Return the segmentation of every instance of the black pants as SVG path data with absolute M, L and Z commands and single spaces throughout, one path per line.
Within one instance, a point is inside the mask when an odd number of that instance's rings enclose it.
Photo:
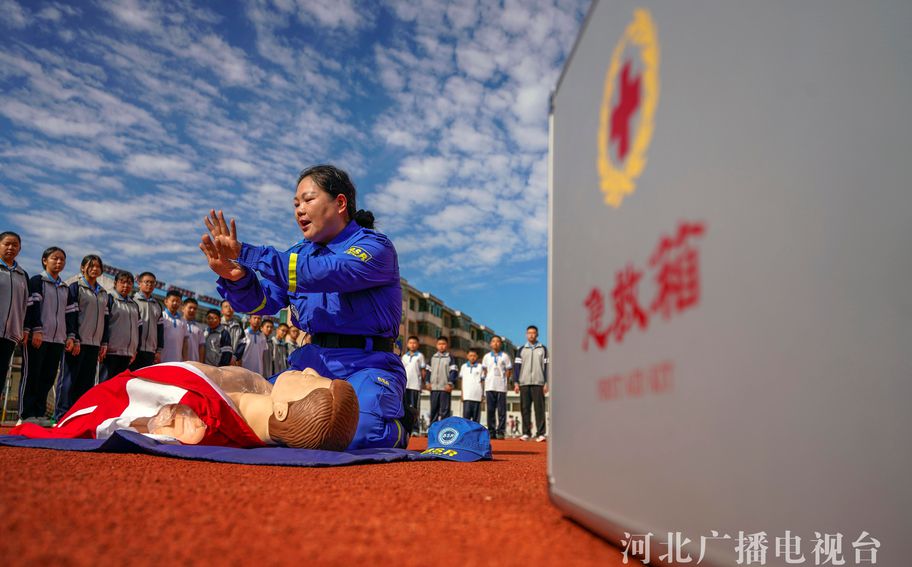
M 130 364 L 130 356 L 122 355 L 112 355 L 108 354 L 104 360 L 99 379 L 99 383 L 107 380 L 116 376 L 129 368 Z
M 475 421 L 476 423 L 480 423 L 481 406 L 481 401 L 463 400 L 463 416 L 465 419 Z
M 78 357 L 66 352 L 64 358 L 63 372 L 56 388 L 56 405 L 54 415 L 54 419 L 58 421 L 82 395 L 95 385 L 98 364 L 99 346 L 82 345 Z
M 418 411 L 419 418 L 415 421 L 413 434 L 419 433 L 420 423 L 420 398 L 421 394 L 420 390 L 405 389 L 405 401 L 408 406 L 413 408 Z
M 430 422 L 433 423 L 451 416 L 451 412 L 450 406 L 451 400 L 451 393 L 446 391 L 431 391 L 431 399 Z
M 544 397 L 543 386 L 539 385 L 522 385 L 520 388 L 520 398 L 523 430 L 523 434 L 531 437 L 531 411 L 534 405 L 536 421 L 536 436 L 541 436 L 546 435 L 546 423 L 544 405 Z
M 485 392 L 487 409 L 487 427 L 489 432 L 499 436 L 504 437 L 506 428 L 506 392 L 488 391 Z M 497 418 L 495 421 L 495 409 L 497 414 Z
M 24 419 L 34 417 L 42 418 L 46 416 L 48 394 L 56 379 L 60 366 L 62 354 L 64 350 L 64 344 L 44 341 L 38 349 L 34 348 L 30 341 L 27 346 L 24 361 L 23 379 L 20 386 L 19 418 Z
M 6 386 L 6 381 L 16 343 L 11 340 L 3 338 L 0 338 L 0 396 L 2 396 Z
M 137 370 L 151 365 L 154 363 L 154 359 L 155 353 L 146 351 L 138 351 L 133 363 L 128 367 L 132 370 Z

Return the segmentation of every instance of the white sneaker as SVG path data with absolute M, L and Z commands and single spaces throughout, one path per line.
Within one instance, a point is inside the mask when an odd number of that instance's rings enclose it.
M 534 439 L 537 442 L 543 442 L 547 439 L 545 435 L 540 435 Z
M 525 434 L 520 437 L 521 442 L 522 441 L 528 441 L 530 440 L 530 436 Z

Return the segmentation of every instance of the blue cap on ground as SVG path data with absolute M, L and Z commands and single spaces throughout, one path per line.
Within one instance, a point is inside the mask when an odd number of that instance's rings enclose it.
M 440 458 L 464 462 L 470 462 L 485 459 L 492 459 L 490 437 L 487 429 L 476 422 L 459 417 L 450 417 L 434 423 L 430 426 L 428 434 L 428 448 L 422 454 L 435 456 Z

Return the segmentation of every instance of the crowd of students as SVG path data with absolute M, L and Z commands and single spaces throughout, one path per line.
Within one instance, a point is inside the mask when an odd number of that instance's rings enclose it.
M 184 298 L 176 291 L 168 291 L 162 305 L 153 295 L 157 280 L 152 272 L 144 272 L 134 279 L 133 274 L 123 271 L 115 275 L 114 290 L 108 291 L 98 283 L 105 266 L 99 256 L 89 254 L 81 260 L 79 276 L 69 285 L 60 278 L 68 262 L 65 251 L 58 247 L 49 247 L 41 254 L 42 272 L 29 278 L 16 259 L 21 249 L 21 239 L 17 233 L 7 231 L 0 234 L 0 320 L 3 324 L 0 340 L 0 394 L 4 391 L 10 363 L 16 345 L 22 344 L 23 367 L 19 390 L 19 419 L 47 426 L 55 422 L 97 381 L 104 381 L 124 371 L 164 362 L 198 361 L 217 366 L 240 365 L 267 377 L 286 370 L 288 357 L 296 347 L 300 330 L 253 314 L 246 329 L 235 316 L 230 304 L 224 300 L 220 310 L 211 309 L 206 313 L 204 325 L 197 321 L 199 303 L 192 297 Z M 56 383 L 53 419 L 47 417 L 46 401 L 50 390 Z
M 544 396 L 547 391 L 547 375 L 548 359 L 547 348 L 538 341 L 538 328 L 531 324 L 527 329 L 527 342 L 517 350 L 513 360 L 503 350 L 503 340 L 496 335 L 490 342 L 491 350 L 483 355 L 477 348 L 470 349 L 461 368 L 449 351 L 448 337 L 439 337 L 436 342 L 436 351 L 428 362 L 419 350 L 419 339 L 415 336 L 408 337 L 402 361 L 406 369 L 406 404 L 420 411 L 421 389 L 430 390 L 430 422 L 438 421 L 450 416 L 452 392 L 461 381 L 463 418 L 480 422 L 483 399 L 487 409 L 487 428 L 492 439 L 505 439 L 507 423 L 507 387 L 512 387 L 520 396 L 523 433 L 520 439 L 526 441 L 533 438 L 540 442 L 546 440 L 546 420 L 544 406 Z M 531 415 L 533 408 L 535 413 L 535 432 L 533 436 Z

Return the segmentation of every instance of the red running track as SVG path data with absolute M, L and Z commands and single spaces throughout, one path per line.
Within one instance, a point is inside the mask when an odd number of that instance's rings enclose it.
M 140 455 L 97 454 L 0 447 L 0 515 L 0 560 L 5 565 L 273 565 L 295 563 L 330 565 L 623 565 L 619 550 L 565 518 L 548 501 L 546 486 L 546 442 L 493 441 L 494 461 L 465 463 L 443 461 L 380 464 L 316 469 L 210 463 Z M 410 449 L 423 450 L 426 438 L 413 439 Z

